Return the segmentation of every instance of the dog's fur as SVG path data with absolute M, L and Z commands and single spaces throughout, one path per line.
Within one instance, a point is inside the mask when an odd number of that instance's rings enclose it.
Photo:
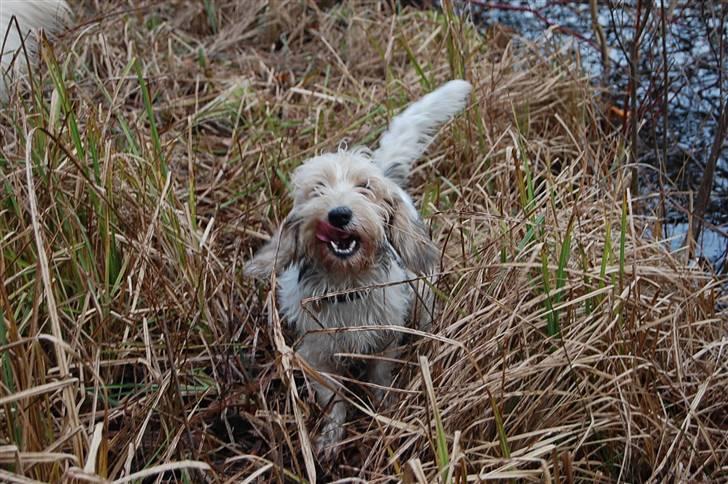
M 44 30 L 48 36 L 53 36 L 62 30 L 71 19 L 71 11 L 65 0 L 2 0 L 0 7 L 0 100 L 6 99 L 8 95 L 6 83 L 6 79 L 12 78 L 25 74 L 26 62 L 22 48 L 23 44 L 32 61 L 38 52 L 36 40 L 37 31 Z M 14 16 L 17 20 L 17 27 L 15 21 L 10 21 Z
M 433 296 L 425 278 L 434 272 L 439 254 L 405 189 L 413 162 L 423 154 L 438 127 L 465 107 L 471 87 L 466 81 L 454 80 L 425 96 L 394 119 L 381 139 L 379 148 L 372 152 L 365 148 L 345 149 L 308 159 L 293 172 L 293 207 L 276 234 L 245 267 L 246 274 L 266 280 L 276 271 L 280 310 L 299 337 L 298 353 L 315 369 L 328 373 L 337 373 L 345 363 L 335 357 L 336 353 L 380 354 L 382 358 L 368 362 L 368 379 L 376 385 L 379 400 L 392 382 L 391 371 L 402 333 L 395 329 L 410 324 L 424 330 L 430 326 Z M 331 386 L 313 382 L 319 405 L 327 409 L 327 420 L 317 442 L 318 449 L 330 453 L 342 436 L 346 413 L 345 403 L 337 398 Z M 351 220 L 340 229 L 329 224 L 331 209 L 345 207 L 351 210 Z M 343 257 L 335 255 L 341 246 L 354 253 Z M 355 329 L 362 326 L 383 326 L 379 329 Z

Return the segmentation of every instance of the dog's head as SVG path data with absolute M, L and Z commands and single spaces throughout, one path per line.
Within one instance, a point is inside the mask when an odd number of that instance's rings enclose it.
M 359 275 L 373 268 L 387 251 L 394 250 L 407 269 L 420 274 L 432 273 L 438 253 L 410 198 L 404 190 L 412 162 L 423 153 L 437 127 L 463 108 L 471 87 L 464 81 L 452 81 L 412 105 L 393 120 L 380 142 L 380 147 L 372 153 L 363 148 L 322 155 L 309 159 L 295 170 L 292 177 L 293 191 L 293 208 L 275 235 L 246 266 L 246 273 L 263 279 L 297 261 L 305 261 L 318 265 L 331 274 L 342 277 Z
M 384 252 L 393 248 L 399 255 L 406 266 L 419 273 L 429 272 L 436 260 L 437 252 L 408 195 L 374 163 L 364 150 L 342 151 L 322 155 L 308 160 L 295 170 L 292 178 L 294 205 L 275 237 L 259 251 L 246 268 L 248 274 L 259 277 L 268 277 L 274 268 L 280 269 L 297 260 L 305 260 L 318 264 L 329 272 L 341 274 L 360 274 L 370 269 Z

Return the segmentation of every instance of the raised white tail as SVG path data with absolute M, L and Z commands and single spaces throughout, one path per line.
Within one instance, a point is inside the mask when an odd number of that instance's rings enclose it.
M 36 32 L 42 29 L 51 37 L 64 29 L 71 17 L 71 11 L 65 0 L 0 0 L 0 99 L 7 99 L 6 80 L 25 72 L 26 63 L 21 50 L 23 43 L 30 56 L 37 56 Z M 17 20 L 17 25 L 13 19 L 14 16 Z
M 387 176 L 395 181 L 401 186 L 405 185 L 410 172 L 411 164 L 422 155 L 429 144 L 438 128 L 452 117 L 464 109 L 472 86 L 465 80 L 454 80 L 448 82 L 409 106 L 407 109 L 393 119 L 388 129 L 382 136 L 379 147 L 373 154 L 373 160 L 383 171 Z

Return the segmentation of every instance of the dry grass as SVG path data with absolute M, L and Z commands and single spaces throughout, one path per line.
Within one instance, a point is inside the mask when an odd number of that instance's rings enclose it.
M 728 320 L 719 280 L 692 267 L 648 236 L 653 223 L 629 194 L 628 149 L 602 118 L 599 100 L 572 60 L 553 49 L 507 44 L 501 34 L 485 39 L 451 16 L 411 10 L 395 13 L 378 2 L 339 4 L 324 10 L 311 2 L 219 0 L 174 3 L 89 1 L 75 7 L 82 24 L 54 46 L 58 64 L 46 48 L 33 95 L 16 96 L 0 115 L 0 209 L 1 479 L 20 483 L 22 479 L 139 482 L 145 477 L 173 480 L 325 481 L 350 476 L 367 481 L 462 482 L 501 478 L 551 482 L 572 481 L 717 480 L 727 473 Z M 291 351 L 291 342 L 275 311 L 265 311 L 270 289 L 243 278 L 240 267 L 287 211 L 286 182 L 291 168 L 316 151 L 332 149 L 343 139 L 374 141 L 394 112 L 444 79 L 463 74 L 476 85 L 473 106 L 443 132 L 415 174 L 414 191 L 442 249 L 439 314 L 432 333 L 412 344 L 398 382 L 400 396 L 390 408 L 370 409 L 364 386 L 348 382 L 343 392 L 357 404 L 337 465 L 318 466 L 309 452 L 320 414 L 305 386 L 312 373 Z

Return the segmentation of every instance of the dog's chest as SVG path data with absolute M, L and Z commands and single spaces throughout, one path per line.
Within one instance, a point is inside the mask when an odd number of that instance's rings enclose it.
M 412 287 L 406 282 L 408 275 L 399 267 L 368 280 L 358 282 L 356 287 L 334 287 L 325 278 L 309 277 L 300 277 L 301 267 L 295 264 L 283 272 L 279 279 L 279 303 L 281 311 L 301 338 L 313 331 L 321 334 L 321 330 L 337 330 L 327 332 L 334 339 L 340 351 L 371 352 L 381 350 L 399 336 L 396 332 L 383 329 L 362 329 L 363 326 L 404 326 L 407 321 L 413 297 Z M 345 295 L 331 296 L 331 294 L 344 291 L 354 291 Z

